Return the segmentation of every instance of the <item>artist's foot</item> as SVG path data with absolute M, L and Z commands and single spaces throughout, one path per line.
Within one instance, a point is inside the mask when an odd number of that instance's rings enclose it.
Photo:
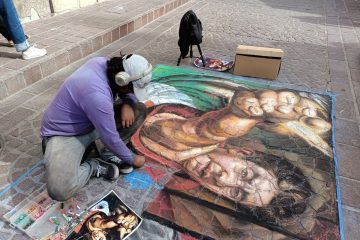
M 34 46 L 31 46 L 26 50 L 22 52 L 22 58 L 25 60 L 27 60 L 35 58 L 41 57 L 47 54 L 47 50 L 45 49 L 38 48 Z
M 108 180 L 116 180 L 119 176 L 119 171 L 118 167 L 114 164 L 104 161 L 100 159 L 92 159 L 91 158 L 90 163 L 93 169 L 92 176 L 95 177 L 103 177 Z
M 116 164 L 116 165 L 118 168 L 120 173 L 123 174 L 127 174 L 132 172 L 134 167 L 126 163 L 114 155 L 111 151 L 106 148 L 103 148 L 100 154 L 101 158 L 105 161 Z

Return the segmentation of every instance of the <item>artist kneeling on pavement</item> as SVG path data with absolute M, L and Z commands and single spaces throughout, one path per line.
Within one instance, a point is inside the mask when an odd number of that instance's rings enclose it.
M 132 166 L 141 167 L 145 164 L 145 158 L 132 152 L 127 146 L 131 136 L 146 118 L 146 108 L 144 104 L 138 102 L 133 92 L 134 85 L 140 88 L 150 81 L 152 67 L 144 57 L 135 54 L 122 57 L 114 57 L 110 59 L 103 57 L 97 57 L 89 60 L 68 78 L 61 87 L 54 99 L 47 109 L 44 115 L 41 130 L 45 152 L 44 156 L 46 171 L 48 193 L 54 200 L 64 201 L 72 197 L 88 182 L 91 177 L 103 177 L 109 180 L 114 180 L 118 178 L 119 172 L 128 173 L 132 171 Z M 85 150 L 98 137 L 106 147 L 101 152 L 101 159 L 95 158 L 86 159 L 82 161 Z

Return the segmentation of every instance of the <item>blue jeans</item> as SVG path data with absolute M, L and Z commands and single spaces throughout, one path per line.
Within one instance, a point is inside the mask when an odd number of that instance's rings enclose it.
M 0 0 L 0 14 L 3 19 L 5 27 L 7 28 L 9 34 L 15 45 L 16 51 L 20 52 L 24 51 L 30 47 L 30 46 L 26 38 L 20 21 L 18 17 L 17 11 L 14 5 L 12 0 Z
M 8 31 L 6 26 L 5 25 L 2 17 L 1 16 L 0 14 L 0 34 L 4 36 L 8 41 L 12 40 L 12 39 Z

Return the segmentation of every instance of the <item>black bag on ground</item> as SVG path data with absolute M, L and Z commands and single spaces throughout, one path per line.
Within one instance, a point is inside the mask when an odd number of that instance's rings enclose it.
M 185 58 L 189 52 L 191 45 L 199 45 L 202 41 L 202 37 L 203 37 L 202 33 L 203 27 L 202 29 L 202 24 L 200 20 L 192 10 L 190 10 L 184 14 L 181 20 L 179 30 L 179 36 L 178 45 L 180 49 L 181 54 L 181 58 Z

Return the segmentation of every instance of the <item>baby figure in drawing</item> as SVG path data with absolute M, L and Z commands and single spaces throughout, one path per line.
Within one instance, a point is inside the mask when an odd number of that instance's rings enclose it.
M 81 224 L 79 224 L 73 233 L 66 239 L 70 240 L 75 239 L 100 240 L 122 240 L 127 238 L 131 233 L 137 229 L 141 222 L 141 218 L 122 202 L 114 192 L 110 192 L 107 196 L 91 207 L 89 212 L 84 219 Z

